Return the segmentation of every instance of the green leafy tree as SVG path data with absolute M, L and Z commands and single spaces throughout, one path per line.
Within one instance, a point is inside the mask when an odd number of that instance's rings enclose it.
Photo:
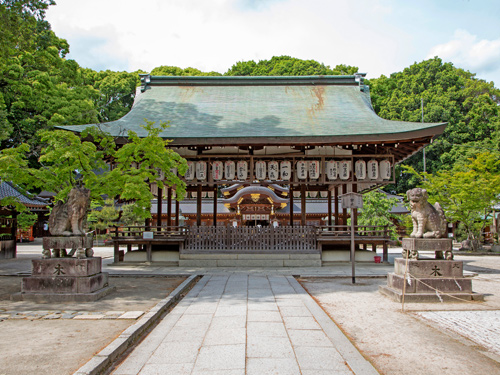
M 159 134 L 169 126 L 165 123 L 161 123 L 157 128 L 154 123 L 145 119 L 146 123 L 143 127 L 148 131 L 148 136 L 140 139 L 135 132 L 129 131 L 129 142 L 116 151 L 114 158 L 116 166 L 109 174 L 109 179 L 116 179 L 120 181 L 119 194 L 122 200 L 134 202 L 134 215 L 145 218 L 150 217 L 150 207 L 153 196 L 149 187 L 150 183 L 156 182 L 159 188 L 163 189 L 165 185 L 176 187 L 176 197 L 184 197 L 185 184 L 175 172 L 182 176 L 187 170 L 187 161 L 174 151 L 166 147 L 170 141 L 160 138 Z M 117 196 L 117 192 L 109 196 Z
M 92 98 L 97 96 L 98 91 L 83 82 L 82 70 L 75 61 L 64 59 L 70 48 L 66 40 L 57 37 L 51 29 L 50 24 L 44 19 L 46 9 L 55 3 L 51 0 L 3 0 L 0 5 L 0 148 L 8 148 L 17 146 L 23 143 L 29 143 L 32 163 L 38 158 L 40 148 L 36 134 L 40 129 L 51 129 L 54 125 L 97 123 L 97 112 Z
M 84 83 L 94 88 L 96 92 L 92 99 L 97 112 L 98 122 L 107 122 L 117 120 L 129 112 L 132 107 L 135 98 L 136 88 L 140 83 L 137 72 L 130 73 L 124 72 L 114 72 L 109 70 L 97 72 L 90 69 L 84 69 L 83 73 Z
M 138 216 L 134 213 L 134 208 L 132 205 L 128 204 L 122 206 L 121 210 L 120 223 L 125 225 L 128 226 L 134 226 L 139 225 L 141 224 L 141 220 L 142 218 Z
M 474 154 L 480 149 L 500 150 L 499 138 L 500 124 L 499 114 L 500 92 L 493 84 L 476 78 L 474 74 L 449 64 L 436 57 L 412 65 L 401 72 L 395 73 L 389 77 L 383 76 L 369 81 L 373 106 L 378 115 L 385 119 L 420 122 L 422 118 L 421 104 L 423 98 L 424 122 L 447 122 L 448 125 L 443 135 L 426 148 L 426 170 L 431 173 L 447 169 L 452 169 L 455 163 L 460 162 Z M 401 193 L 415 186 L 419 180 L 413 175 L 401 174 L 395 189 Z M 423 171 L 423 159 L 421 151 L 404 162 L 416 170 Z
M 289 56 L 276 56 L 268 60 L 261 60 L 257 63 L 252 60 L 244 62 L 238 62 L 231 67 L 224 75 L 229 76 L 296 76 L 319 75 L 351 75 L 357 72 L 359 68 L 345 65 L 338 65 L 333 69 L 325 65 L 314 60 L 302 60 L 297 58 L 293 58 Z
M 103 206 L 97 202 L 91 202 L 91 211 L 88 216 L 87 220 L 96 231 L 97 246 L 99 243 L 99 237 L 97 234 L 97 230 L 105 230 L 114 225 L 115 225 L 120 215 L 120 214 L 115 205 L 114 199 L 105 199 Z M 104 234 L 104 238 L 108 238 L 112 237 L 108 234 Z
M 16 212 L 17 216 L 16 215 L 17 227 L 22 230 L 26 230 L 33 226 L 37 220 L 38 216 L 35 214 L 30 212 L 28 208 L 23 204 L 15 197 L 5 197 L 0 200 L 0 208 L 5 207 L 12 209 Z
M 393 221 L 397 220 L 397 216 L 390 213 L 391 209 L 399 203 L 398 198 L 388 198 L 386 194 L 380 191 L 375 190 L 363 195 L 363 208 L 360 210 L 358 218 L 358 225 L 377 226 L 387 226 L 392 238 L 396 240 L 397 236 L 396 228 Z
M 146 121 L 145 127 L 148 136 L 141 138 L 131 131 L 129 135 L 129 142 L 116 151 L 114 140 L 94 126 L 81 134 L 83 139 L 90 137 L 92 141 L 84 141 L 74 133 L 62 130 L 50 131 L 44 130 L 39 133 L 42 143 L 46 145 L 41 151 L 39 161 L 41 168 L 29 167 L 27 157 L 30 145 L 24 144 L 17 147 L 3 150 L 0 154 L 0 177 L 13 182 L 27 189 L 38 188 L 56 193 L 55 200 L 64 200 L 71 189 L 78 184 L 91 189 L 91 200 L 104 204 L 102 197 L 104 195 L 130 202 L 135 215 L 142 218 L 151 218 L 150 209 L 153 196 L 148 185 L 155 182 L 161 187 L 165 184 L 176 187 L 178 197 L 184 196 L 185 184 L 173 170 L 177 170 L 179 175 L 184 175 L 187 169 L 187 162 L 172 150 L 166 148 L 169 142 L 159 137 L 160 132 L 168 127 L 165 123 L 155 126 L 154 122 Z M 113 162 L 113 169 L 109 168 L 108 162 Z
M 26 230 L 33 226 L 36 222 L 38 218 L 36 214 L 29 212 L 29 209 L 18 214 L 16 218 L 17 220 L 17 227 L 22 230 Z
M 178 67 L 172 66 L 162 66 L 154 68 L 150 73 L 150 74 L 154 76 L 221 76 L 222 74 L 213 71 L 211 72 L 203 72 L 195 68 L 191 68 L 191 67 L 183 69 Z
M 411 167 L 405 167 L 406 171 L 420 179 L 420 185 L 427 190 L 431 202 L 439 202 L 443 208 L 448 220 L 461 223 L 467 234 L 467 238 L 472 241 L 474 250 L 478 249 L 477 244 L 485 227 L 489 222 L 489 215 L 492 211 L 493 205 L 497 203 L 500 183 L 500 152 L 482 152 L 464 162 L 456 163 L 451 170 L 438 171 L 434 174 L 417 172 Z

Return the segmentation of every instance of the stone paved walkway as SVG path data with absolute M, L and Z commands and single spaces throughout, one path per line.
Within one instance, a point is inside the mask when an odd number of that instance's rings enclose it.
M 204 276 L 188 294 L 158 325 L 113 373 L 117 375 L 146 374 L 284 374 L 316 374 L 377 374 L 376 370 L 360 354 L 338 328 L 292 276 L 262 276 L 234 274 Z

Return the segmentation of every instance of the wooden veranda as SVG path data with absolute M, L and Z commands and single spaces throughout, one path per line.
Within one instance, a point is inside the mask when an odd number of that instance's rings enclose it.
M 153 247 L 177 246 L 179 252 L 192 254 L 211 253 L 217 254 L 230 253 L 253 253 L 257 254 L 276 253 L 321 253 L 326 245 L 349 245 L 351 240 L 351 231 L 350 226 L 322 226 L 318 227 L 310 226 L 257 227 L 205 226 L 200 227 L 196 226 L 189 227 L 182 226 L 131 226 L 127 227 L 115 227 L 113 231 L 114 257 L 115 264 L 120 261 L 120 245 L 127 245 L 127 251 L 146 251 L 146 261 L 151 263 Z M 370 244 L 374 252 L 379 245 L 383 247 L 383 260 L 388 262 L 388 244 L 390 240 L 388 226 L 364 226 L 358 225 L 354 227 L 355 233 L 354 240 L 357 247 L 361 246 L 365 249 Z

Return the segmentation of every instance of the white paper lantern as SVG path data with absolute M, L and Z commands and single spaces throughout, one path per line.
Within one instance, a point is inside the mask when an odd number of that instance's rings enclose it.
M 350 176 L 350 161 L 347 160 L 343 160 L 339 162 L 339 175 L 341 180 L 348 180 Z
M 199 180 L 206 180 L 207 176 L 207 163 L 204 161 L 200 161 L 196 163 L 196 178 Z
M 320 174 L 320 162 L 316 160 L 312 160 L 314 161 L 309 161 L 309 175 L 310 179 L 315 180 L 319 178 Z
M 312 198 L 317 198 L 318 194 L 318 191 L 309 191 L 309 196 Z
M 266 177 L 266 162 L 262 161 L 257 161 L 255 164 L 255 176 L 257 180 L 264 180 Z
M 212 178 L 216 181 L 221 180 L 223 177 L 223 170 L 224 172 L 223 162 L 221 161 L 214 161 L 212 165 Z
M 379 165 L 377 161 L 373 159 L 367 162 L 367 168 L 368 178 L 371 180 L 376 180 L 378 179 L 379 171 Z
M 158 193 L 158 187 L 156 183 L 152 183 L 151 185 L 150 183 L 150 191 L 155 197 Z
M 285 181 L 289 181 L 291 177 L 291 162 L 289 161 L 282 161 L 280 164 L 280 168 L 281 180 Z
M 188 168 L 184 176 L 184 178 L 188 181 L 190 181 L 194 179 L 195 175 L 195 165 L 196 163 L 192 161 L 189 161 L 187 162 Z
M 380 177 L 384 180 L 390 180 L 391 178 L 391 165 L 389 161 L 387 160 L 383 160 L 381 161 L 380 162 Z
M 225 164 L 225 176 L 226 180 L 233 180 L 235 177 L 235 162 L 233 161 L 226 161 Z
M 366 178 L 366 162 L 363 160 L 357 160 L 355 163 L 355 171 L 357 180 L 365 180 Z
M 331 180 L 335 180 L 338 178 L 339 170 L 339 162 L 334 160 L 330 160 L 326 162 L 327 176 L 330 181 Z
M 237 164 L 237 176 L 238 180 L 246 180 L 248 177 L 248 164 L 246 161 L 240 160 Z
M 165 174 L 163 170 L 159 168 L 156 168 L 156 170 L 158 174 L 157 180 L 159 181 L 163 181 L 165 178 Z
M 197 198 L 197 192 L 193 192 L 195 191 L 191 192 L 191 197 L 193 198 Z
M 320 194 L 321 198 L 327 198 L 328 196 L 328 191 L 321 191 Z
M 299 198 L 301 194 L 300 195 L 300 191 L 293 191 L 293 197 L 295 198 Z
M 205 191 L 204 191 L 201 193 L 201 197 L 204 198 L 208 197 L 207 196 L 207 192 Z
M 207 192 L 208 198 L 213 198 L 214 197 L 214 193 L 212 190 L 211 192 Z
M 302 160 L 303 161 L 299 161 L 296 163 L 297 173 L 297 178 L 302 180 L 307 179 L 307 162 Z
M 272 161 L 268 163 L 268 175 L 270 180 L 275 181 L 279 179 L 279 163 L 276 161 Z

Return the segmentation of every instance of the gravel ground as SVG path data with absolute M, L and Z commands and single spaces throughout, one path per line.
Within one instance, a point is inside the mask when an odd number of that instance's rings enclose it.
M 500 314 L 500 257 L 490 256 L 457 256 L 456 260 L 464 260 L 466 270 L 480 273 L 473 281 L 473 291 L 485 294 L 485 302 L 453 303 L 406 303 L 403 312 L 401 303 L 394 302 L 378 292 L 378 287 L 386 283 L 386 279 L 376 278 L 356 279 L 357 283 L 353 285 L 350 279 L 330 279 L 322 278 L 300 279 L 301 283 L 353 342 L 383 375 L 402 374 L 408 375 L 435 374 L 500 374 L 500 353 L 497 353 L 495 343 L 500 342 L 500 326 L 498 318 Z M 488 327 L 476 324 L 486 311 L 493 316 Z
M 128 327 L 135 323 L 136 319 L 119 319 L 120 313 L 135 312 L 142 314 L 168 295 L 186 278 L 182 277 L 110 277 L 110 285 L 116 286 L 117 290 L 99 301 L 86 303 L 37 303 L 24 301 L 14 302 L 9 300 L 10 294 L 20 291 L 21 277 L 0 277 L 0 375 L 13 374 L 35 374 L 40 375 L 71 374 L 84 364 L 96 353 L 106 346 Z

